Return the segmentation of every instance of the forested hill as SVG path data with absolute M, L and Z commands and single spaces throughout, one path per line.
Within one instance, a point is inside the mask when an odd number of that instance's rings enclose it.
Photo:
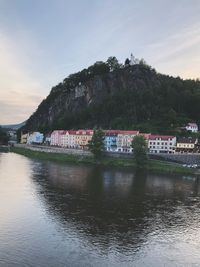
M 160 74 L 142 61 L 132 66 L 128 65 L 121 67 L 115 59 L 105 62 L 98 62 L 88 68 L 70 76 L 57 86 L 53 87 L 48 97 L 41 103 L 36 111 L 28 120 L 23 131 L 38 130 L 45 132 L 55 129 L 68 129 L 89 128 L 98 127 L 114 129 L 138 129 L 141 131 L 149 132 L 172 133 L 180 126 L 187 122 L 194 121 L 200 123 L 200 82 L 193 80 L 184 80 Z

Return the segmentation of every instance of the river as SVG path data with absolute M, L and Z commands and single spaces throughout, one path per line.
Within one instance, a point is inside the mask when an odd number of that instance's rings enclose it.
M 153 175 L 135 174 L 131 171 L 87 166 L 78 166 L 67 164 L 61 164 L 30 159 L 13 153 L 0 153 L 0 267 L 46 266 L 50 267 L 69 266 L 132 266 L 140 267 L 145 266 L 152 267 L 161 266 L 165 267 L 178 266 L 200 266 L 200 184 L 198 179 L 190 177 L 176 177 Z

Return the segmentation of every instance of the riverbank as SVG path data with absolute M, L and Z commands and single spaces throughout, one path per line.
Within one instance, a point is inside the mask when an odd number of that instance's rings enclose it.
M 8 146 L 0 146 L 0 152 L 8 152 L 9 150 Z
M 47 160 L 65 163 L 66 162 L 77 164 L 89 164 L 96 165 L 97 163 L 92 156 L 85 156 L 57 153 L 50 153 L 46 152 L 34 151 L 29 149 L 17 147 L 12 147 L 10 151 L 16 153 L 32 158 L 43 160 Z M 160 161 L 156 160 L 149 160 L 146 169 L 148 172 L 155 173 L 167 174 L 176 175 L 180 174 L 185 175 L 200 175 L 199 171 L 197 170 L 185 168 L 178 164 L 167 162 Z M 128 168 L 136 169 L 136 167 L 133 159 L 119 158 L 104 157 L 98 164 L 104 166 L 106 166 Z

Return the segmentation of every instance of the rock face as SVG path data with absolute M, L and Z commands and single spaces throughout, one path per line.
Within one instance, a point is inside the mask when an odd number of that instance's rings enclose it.
M 157 74 L 155 70 L 147 66 L 139 65 L 130 66 L 100 75 L 97 75 L 86 81 L 79 82 L 74 86 L 66 86 L 65 82 L 61 83 L 52 89 L 48 97 L 41 103 L 36 111 L 28 120 L 25 126 L 25 130 L 42 130 L 44 131 L 62 128 L 66 129 L 83 127 L 86 128 L 97 126 L 116 128 L 115 125 L 112 125 L 113 121 L 126 120 L 126 125 L 130 126 L 134 123 L 136 124 L 148 120 L 155 119 L 158 113 L 165 114 L 171 107 L 177 112 L 183 112 L 184 106 L 177 104 L 179 93 L 182 87 L 186 85 L 186 81 L 184 81 L 179 78 L 173 78 L 165 75 Z M 187 90 L 195 87 L 200 91 L 200 84 L 192 80 L 191 84 L 187 84 Z M 186 115 L 192 119 L 192 114 Z
M 52 89 L 48 97 L 41 103 L 36 111 L 28 120 L 25 127 L 28 130 L 37 130 L 42 127 L 52 128 L 55 123 L 55 121 L 67 114 L 68 115 L 75 115 L 90 106 L 94 106 L 103 102 L 105 97 L 114 95 L 118 92 L 127 90 L 127 87 L 130 91 L 135 90 L 140 90 L 140 88 L 146 89 L 146 87 L 150 88 L 155 85 L 160 83 L 155 72 L 143 66 L 136 65 L 121 69 L 105 74 L 96 76 L 88 81 L 87 81 L 69 89 L 65 87 L 64 83 L 57 87 Z

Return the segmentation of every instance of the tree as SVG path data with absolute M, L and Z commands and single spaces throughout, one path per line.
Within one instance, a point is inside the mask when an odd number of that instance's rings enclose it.
M 125 66 L 129 66 L 130 65 L 130 61 L 127 57 L 125 61 Z
M 144 168 L 146 166 L 148 158 L 147 152 L 148 150 L 146 141 L 144 137 L 142 136 L 135 136 L 132 141 L 132 143 L 131 145 L 133 149 L 134 157 L 137 169 L 138 168 Z
M 106 62 L 109 67 L 110 71 L 113 71 L 120 68 L 121 67 L 121 63 L 120 65 L 116 57 L 112 57 L 112 56 L 108 58 Z
M 9 139 L 5 131 L 0 127 L 0 144 L 5 144 L 3 145 L 7 144 Z
M 94 132 L 92 138 L 89 142 L 89 146 L 88 144 L 89 149 L 93 154 L 95 158 L 96 159 L 100 159 L 102 157 L 102 153 L 104 149 L 104 134 L 102 130 L 94 130 Z

